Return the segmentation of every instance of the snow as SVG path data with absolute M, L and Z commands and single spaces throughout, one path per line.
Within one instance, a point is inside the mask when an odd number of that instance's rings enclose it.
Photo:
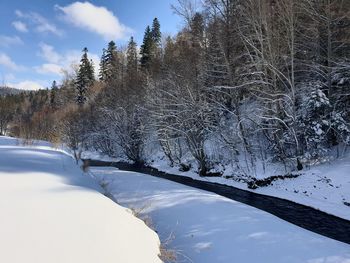
M 144 222 L 137 218 L 127 209 L 116 204 L 102 194 L 103 190 L 94 180 L 84 174 L 71 157 L 64 152 L 51 148 L 50 144 L 38 142 L 33 146 L 21 146 L 18 140 L 6 137 L 0 137 L 0 245 L 1 249 L 0 262 L 23 263 L 78 263 L 114 262 L 133 263 L 145 262 L 152 263 L 162 262 L 158 257 L 159 251 L 159 239 L 156 233 L 147 227 Z
M 231 200 L 212 193 L 196 189 L 162 179 L 138 173 L 121 171 L 115 168 L 105 167 L 95 167 L 90 169 L 90 173 L 104 186 L 105 190 L 111 194 L 118 203 L 136 210 L 143 218 L 150 218 L 163 243 L 167 244 L 167 248 L 175 250 L 178 258 L 177 262 L 223 263 L 242 262 L 246 263 L 253 262 L 306 263 L 350 263 L 350 245 L 327 238 L 303 229 L 282 220 L 272 215 L 252 207 Z
M 280 197 L 310 206 L 345 219 L 350 220 L 350 207 L 344 204 L 350 201 L 350 157 L 344 157 L 327 164 L 323 164 L 315 166 L 310 169 L 305 171 L 300 177 L 293 179 L 274 182 L 271 186 L 260 188 L 256 190 L 259 193 Z
M 305 167 L 303 171 L 297 172 L 300 176 L 296 178 L 275 181 L 269 186 L 260 188 L 253 190 L 248 188 L 246 183 L 241 182 L 223 177 L 201 177 L 194 171 L 196 168 L 195 163 L 189 161 L 193 167 L 190 171 L 186 172 L 179 171 L 179 166 L 170 167 L 166 158 L 159 152 L 154 152 L 149 163 L 151 166 L 161 171 L 182 176 L 190 177 L 194 179 L 213 182 L 236 187 L 245 190 L 289 200 L 315 208 L 322 211 L 345 219 L 350 220 L 350 203 L 350 152 L 344 154 L 339 158 L 331 160 L 324 160 L 322 164 L 318 163 Z M 257 170 L 257 174 L 253 175 L 258 179 L 263 179 L 269 176 L 278 175 L 282 175 L 286 173 L 282 165 L 269 163 L 264 173 L 262 168 Z M 94 160 L 113 161 L 118 162 L 120 159 L 111 158 L 97 153 L 86 152 L 87 156 Z M 237 174 L 236 168 L 226 164 L 224 168 L 224 176 L 231 176 Z M 259 168 L 262 165 L 258 163 Z
M 297 178 L 274 181 L 270 186 L 259 188 L 255 190 L 248 189 L 247 184 L 222 177 L 201 177 L 192 170 L 188 172 L 180 172 L 178 167 L 169 167 L 167 161 L 158 158 L 152 163 L 152 167 L 157 168 L 158 170 L 177 175 L 190 177 L 195 179 L 219 183 L 258 193 L 281 198 L 289 200 L 315 208 L 325 212 L 345 219 L 350 220 L 350 206 L 345 204 L 350 204 L 350 152 L 342 157 L 322 164 L 316 164 L 306 168 L 302 171 L 297 173 L 301 175 Z M 263 173 L 262 168 L 256 176 L 259 180 L 272 175 L 280 175 L 284 173 L 281 167 L 270 165 L 270 169 Z M 224 175 L 229 176 L 235 174 L 234 168 L 227 166 Z

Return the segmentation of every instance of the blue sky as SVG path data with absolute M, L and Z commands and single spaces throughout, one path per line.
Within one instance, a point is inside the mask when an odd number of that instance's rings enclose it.
M 0 77 L 1 83 L 23 89 L 35 89 L 50 86 L 52 81 L 62 79 L 62 68 L 67 68 L 80 58 L 82 48 L 87 46 L 90 52 L 90 56 L 97 64 L 102 50 L 110 40 L 114 40 L 118 46 L 125 46 L 130 36 L 134 36 L 140 46 L 145 28 L 152 23 L 153 18 L 157 16 L 160 21 L 163 34 L 175 34 L 181 25 L 181 19 L 172 12 L 170 4 L 176 4 L 176 0 L 96 0 L 85 2 L 62 0 L 1 0 L 0 17 Z

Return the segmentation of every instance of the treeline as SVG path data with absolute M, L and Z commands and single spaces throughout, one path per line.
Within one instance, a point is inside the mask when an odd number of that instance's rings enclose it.
M 84 49 L 80 66 L 73 75 L 66 77 L 59 88 L 55 86 L 51 91 L 42 91 L 23 99 L 21 112 L 11 125 L 19 136 L 63 141 L 76 150 L 77 158 L 83 149 L 93 149 L 115 157 L 125 157 L 137 163 L 148 162 L 154 154 L 162 152 L 171 165 L 177 165 L 184 169 L 196 166 L 200 175 L 207 175 L 215 169 L 222 171 L 226 165 L 232 165 L 243 174 L 251 176 L 272 163 L 283 163 L 287 170 L 302 169 L 305 163 L 329 156 L 331 149 L 336 149 L 341 156 L 350 142 L 350 0 L 206 0 L 198 12 L 190 1 L 180 0 L 173 10 L 183 17 L 186 25 L 175 37 L 162 37 L 158 19 L 154 20 L 152 26 L 146 28 L 143 42 L 138 55 L 137 43 L 131 38 L 126 50 L 118 49 L 114 42 L 110 42 L 101 57 L 99 77 L 95 79 L 94 67 L 88 57 L 88 50 Z

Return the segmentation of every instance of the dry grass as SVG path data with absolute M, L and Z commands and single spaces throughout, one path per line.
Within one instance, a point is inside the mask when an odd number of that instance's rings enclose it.
M 173 234 L 173 232 L 165 241 L 164 240 L 160 246 L 160 250 L 161 254 L 160 255 L 160 259 L 166 263 L 173 263 L 177 262 L 177 256 L 178 252 L 177 251 L 173 249 L 169 249 L 169 247 L 171 243 L 175 238 Z
M 161 244 L 160 248 L 160 252 L 161 252 L 160 256 L 159 256 L 162 261 L 166 263 L 173 263 L 177 262 L 177 255 L 176 251 L 170 249 L 164 248 Z
M 90 161 L 88 160 L 83 160 L 83 163 L 81 167 L 84 172 L 88 172 L 89 170 L 90 165 Z M 105 189 L 103 186 L 102 187 Z
M 160 246 L 160 250 L 161 254 L 159 256 L 162 261 L 166 263 L 176 263 L 177 261 L 177 252 L 174 250 L 169 248 L 170 243 L 174 240 L 174 237 L 172 233 L 166 240 L 162 242 Z M 130 209 L 135 217 L 139 218 L 140 219 L 151 229 L 157 233 L 157 230 L 156 230 L 151 217 L 142 213 L 151 205 L 145 205 L 144 207 L 138 208 L 137 209 L 133 208 Z

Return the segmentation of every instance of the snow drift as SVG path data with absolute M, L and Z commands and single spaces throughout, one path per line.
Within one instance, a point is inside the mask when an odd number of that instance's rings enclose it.
M 137 263 L 142 262 L 154 263 L 161 262 L 159 258 L 159 239 L 155 232 L 151 231 L 142 221 L 134 217 L 130 211 L 116 204 L 101 193 L 103 190 L 91 179 L 85 176 L 70 156 L 46 146 L 24 147 L 19 145 L 17 140 L 5 137 L 0 137 L 0 245 L 1 249 L 0 262 L 23 263 L 73 263 L 82 262 L 86 263 L 109 262 Z

